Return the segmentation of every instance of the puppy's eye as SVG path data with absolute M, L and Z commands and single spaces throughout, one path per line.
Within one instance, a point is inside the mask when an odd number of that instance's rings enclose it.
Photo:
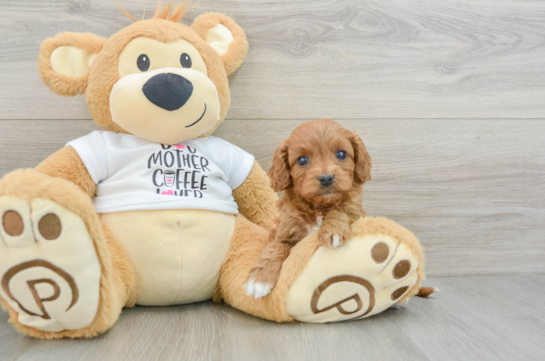
M 343 160 L 345 159 L 347 154 L 345 153 L 347 152 L 340 150 L 342 151 L 337 151 L 336 155 L 338 159 Z
M 192 61 L 190 57 L 187 53 L 183 53 L 180 58 L 180 62 L 183 68 L 191 68 L 192 65 Z
M 150 61 L 149 57 L 145 54 L 142 54 L 138 57 L 137 62 L 137 66 L 139 70 L 143 72 L 147 71 L 150 67 Z
M 307 164 L 308 162 L 308 158 L 305 156 L 301 156 L 297 161 L 299 165 L 303 166 Z

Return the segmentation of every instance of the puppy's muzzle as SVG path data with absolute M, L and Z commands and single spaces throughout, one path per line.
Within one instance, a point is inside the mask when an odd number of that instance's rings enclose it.
M 323 174 L 325 175 L 320 175 L 318 178 L 319 181 L 321 186 L 325 188 L 330 186 L 334 183 L 335 177 L 333 174 Z
M 186 103 L 193 93 L 193 86 L 191 82 L 182 76 L 174 73 L 161 73 L 150 78 L 143 86 L 142 91 L 148 100 L 155 105 L 166 110 L 171 111 L 179 109 Z

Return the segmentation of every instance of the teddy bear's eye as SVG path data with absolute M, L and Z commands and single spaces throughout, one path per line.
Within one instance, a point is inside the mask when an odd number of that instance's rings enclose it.
M 308 158 L 305 156 L 301 156 L 297 161 L 300 166 L 304 166 L 305 165 L 308 163 Z
M 347 154 L 346 153 L 345 151 L 340 150 L 339 152 L 338 150 L 336 155 L 338 159 L 343 160 L 345 159 Z
M 150 67 L 150 61 L 149 57 L 145 54 L 142 54 L 138 57 L 137 62 L 137 66 L 139 70 L 143 72 L 147 71 Z
M 180 62 L 183 68 L 191 68 L 192 65 L 192 61 L 190 57 L 187 53 L 183 53 L 180 58 Z

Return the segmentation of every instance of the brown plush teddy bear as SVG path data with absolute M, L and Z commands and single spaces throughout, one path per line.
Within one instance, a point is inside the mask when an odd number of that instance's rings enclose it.
M 52 91 L 66 97 L 84 93 L 95 122 L 104 129 L 67 143 L 66 147 L 51 155 L 35 169 L 13 171 L 0 181 L 0 294 L 3 307 L 11 313 L 10 321 L 23 333 L 40 338 L 91 337 L 107 331 L 117 320 L 123 307 L 138 305 L 177 305 L 210 299 L 221 300 L 252 315 L 279 322 L 332 322 L 371 316 L 416 294 L 424 277 L 422 252 L 419 242 L 408 230 L 383 218 L 364 218 L 354 224 L 350 241 L 337 250 L 321 247 L 313 232 L 295 247 L 284 264 L 276 287 L 268 296 L 258 300 L 245 295 L 243 284 L 269 239 L 268 231 L 276 225 L 276 196 L 265 173 L 250 154 L 229 143 L 211 135 L 224 119 L 231 103 L 227 76 L 239 67 L 249 48 L 243 31 L 229 16 L 213 13 L 201 15 L 188 27 L 178 23 L 185 12 L 183 6 L 166 6 L 148 20 L 137 21 L 107 39 L 90 34 L 63 33 L 43 41 L 38 61 L 39 74 Z

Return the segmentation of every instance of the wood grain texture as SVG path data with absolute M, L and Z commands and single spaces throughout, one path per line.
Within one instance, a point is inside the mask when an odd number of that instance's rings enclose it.
M 210 11 L 223 12 L 234 17 L 245 30 L 250 41 L 250 52 L 245 64 L 231 77 L 232 103 L 230 117 L 238 119 L 294 119 L 323 117 L 352 118 L 543 118 L 545 113 L 545 68 L 542 63 L 545 58 L 545 2 L 533 0 L 367 0 L 268 1 L 204 0 L 182 22 L 188 25 L 197 15 Z M 37 76 L 36 61 L 40 41 L 63 31 L 90 32 L 107 37 L 130 24 L 110 0 L 3 0 L 0 4 L 0 119 L 90 119 L 89 112 L 81 97 L 67 100 L 51 94 Z M 124 1 L 119 2 L 138 19 L 144 10 L 153 11 L 156 0 Z
M 261 320 L 238 311 L 224 304 L 203 303 L 177 307 L 136 308 L 124 310 L 117 324 L 106 334 L 98 338 L 87 340 L 67 340 L 45 341 L 32 339 L 18 334 L 7 322 L 7 313 L 0 313 L 0 357 L 5 360 L 140 360 L 321 360 L 541 360 L 545 354 L 545 314 L 541 305 L 545 276 L 533 276 L 519 277 L 465 277 L 429 279 L 426 284 L 440 287 L 442 291 L 426 299 L 414 298 L 407 306 L 400 309 L 391 309 L 365 320 L 324 325 L 302 324 L 283 325 Z
M 542 304 L 545 275 L 545 156 L 545 2 L 536 0 L 293 0 L 204 0 L 181 22 L 188 25 L 199 14 L 215 10 L 234 17 L 248 35 L 251 50 L 243 66 L 230 77 L 232 104 L 227 120 L 215 134 L 253 153 L 264 168 L 269 168 L 274 148 L 298 125 L 313 118 L 329 117 L 360 133 L 373 159 L 373 180 L 365 185 L 364 206 L 370 215 L 385 215 L 412 230 L 425 246 L 428 277 L 426 285 L 438 286 L 443 290 L 429 299 L 413 299 L 406 308 L 390 310 L 364 321 L 324 325 L 278 325 L 249 316 L 222 304 L 202 303 L 179 307 L 125 309 L 116 325 L 102 337 L 89 340 L 38 341 L 19 334 L 7 323 L 7 313 L 0 313 L 0 359 L 5 360 L 288 360 L 540 360 L 545 358 L 545 312 Z M 91 32 L 107 37 L 131 23 L 107 0 L 1 0 L 0 5 L 0 177 L 19 167 L 33 167 L 67 142 L 99 128 L 92 122 L 83 96 L 64 98 L 51 94 L 36 74 L 36 59 L 41 40 L 64 31 Z M 156 0 L 119 1 L 136 18 L 155 9 Z
M 358 132 L 365 142 L 373 160 L 372 180 L 364 186 L 364 206 L 369 215 L 389 217 L 413 231 L 424 245 L 427 258 L 427 273 L 431 276 L 527 273 L 545 273 L 545 243 L 541 240 L 545 230 L 545 198 L 545 122 L 540 120 L 489 120 L 467 119 L 445 120 L 337 120 L 343 125 Z M 39 121 L 0 121 L 0 176 L 19 167 L 34 167 L 48 155 L 59 149 L 67 142 L 98 128 L 92 121 L 79 120 Z M 221 125 L 215 135 L 227 140 L 254 154 L 265 169 L 270 167 L 273 153 L 278 144 L 303 120 L 277 121 L 268 123 L 265 132 L 259 122 L 232 119 Z

